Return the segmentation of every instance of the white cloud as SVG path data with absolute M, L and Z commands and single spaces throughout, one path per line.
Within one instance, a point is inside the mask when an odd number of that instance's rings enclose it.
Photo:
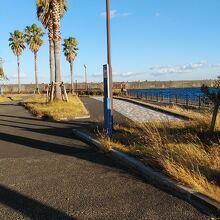
M 120 78 L 123 77 L 127 77 L 129 78 L 134 76 L 141 75 L 145 74 L 147 72 L 136 72 L 129 71 L 125 72 L 119 72 L 121 73 L 117 72 L 113 72 L 113 76 L 116 77 Z M 103 74 L 97 73 L 95 73 L 91 75 L 91 77 L 98 78 L 103 77 Z
M 103 77 L 103 74 L 99 73 L 95 73 L 91 75 L 91 77 L 100 78 L 98 77 Z
M 186 69 L 191 70 L 196 69 L 204 67 L 208 65 L 208 62 L 206 61 L 199 61 L 199 62 L 191 64 L 184 65 L 183 68 L 184 69 L 185 69 L 188 70 Z
M 212 67 L 216 68 L 220 67 L 220 63 L 218 64 L 213 64 Z
M 177 73 L 181 73 L 187 70 L 183 70 L 181 66 L 158 66 L 160 65 L 152 67 L 149 69 L 152 70 L 154 72 L 153 75 L 159 75 L 168 74 Z
M 20 79 L 27 79 L 28 78 L 26 74 L 20 74 Z M 10 78 L 17 79 L 18 77 L 18 75 L 16 74 L 12 74 L 14 75 Z
M 76 79 L 77 78 L 81 78 L 80 79 L 84 78 L 84 75 L 80 74 L 75 74 Z M 69 77 L 70 77 L 70 76 L 69 75 Z
M 131 13 L 125 12 L 121 13 L 114 9 L 115 10 L 111 10 L 110 12 L 110 16 L 111 18 L 118 17 L 126 17 L 130 15 L 131 15 Z M 106 12 L 101 12 L 100 15 L 101 17 L 106 18 Z
M 203 68 L 209 65 L 207 61 L 199 61 L 199 62 L 183 65 L 166 66 L 162 66 L 158 65 L 151 67 L 150 69 L 152 72 L 153 70 L 152 75 L 157 76 L 168 74 L 172 74 L 187 73 L 193 70 Z
M 120 77 L 131 77 L 139 75 L 142 75 L 146 73 L 147 72 L 137 72 L 127 71 L 129 72 L 124 72 L 120 73 L 116 72 L 113 73 L 113 76 Z

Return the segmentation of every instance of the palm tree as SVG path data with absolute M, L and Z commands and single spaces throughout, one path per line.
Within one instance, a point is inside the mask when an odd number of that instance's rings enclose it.
M 77 47 L 78 43 L 76 39 L 77 38 L 71 37 L 67 38 L 69 39 L 64 39 L 63 47 L 63 51 L 67 61 L 68 61 L 70 65 L 71 81 L 71 91 L 72 95 L 74 92 L 73 75 L 73 60 L 74 62 L 76 55 L 77 57 L 77 52 L 78 48 Z
M 36 92 L 39 93 L 38 76 L 38 71 L 37 58 L 37 54 L 39 50 L 40 46 L 42 46 L 43 42 L 42 38 L 44 34 L 41 28 L 39 27 L 35 24 L 28 26 L 25 28 L 25 35 L 26 41 L 29 46 L 30 50 L 34 53 L 35 69 L 35 78 L 36 88 Z
M 60 25 L 60 21 L 64 14 L 67 9 L 67 4 L 66 0 L 37 0 L 37 12 L 39 20 L 40 20 L 45 27 L 49 29 L 49 33 L 52 29 L 51 36 L 54 48 L 54 52 L 55 70 L 55 82 L 60 84 L 61 80 L 60 61 L 60 44 L 61 40 Z M 62 99 L 60 86 L 57 83 L 56 86 L 55 98 L 60 100 Z
M 4 73 L 3 67 L 1 65 L 0 68 L 0 79 L 4 78 L 5 74 Z
M 0 81 L 7 80 L 8 80 L 7 76 L 6 76 L 2 65 L 3 61 L 3 58 L 2 60 L 0 56 Z M 0 87 L 0 95 L 3 95 L 3 84 L 1 84 Z
M 8 79 L 1 64 L 0 62 L 0 81 L 3 80 L 8 80 Z
M 10 33 L 9 44 L 13 52 L 17 57 L 17 61 L 18 75 L 18 93 L 22 92 L 21 91 L 20 76 L 20 56 L 21 56 L 23 51 L 25 48 L 25 37 L 23 33 L 18 30 L 15 30 L 14 33 Z
M 50 83 L 51 83 L 55 80 L 54 67 L 54 53 L 53 34 L 53 27 L 52 12 L 51 5 L 49 1 L 42 0 L 38 0 L 36 1 L 37 9 L 37 14 L 38 18 L 41 22 L 44 27 L 44 28 L 48 28 L 49 49 L 49 54 L 50 72 Z
M 208 86 L 204 85 L 203 85 L 201 89 L 204 94 L 211 100 L 214 105 L 212 116 L 211 124 L 209 130 L 210 132 L 214 132 L 216 124 L 217 116 L 218 116 L 218 112 L 220 104 L 220 76 L 218 76 L 218 79 L 214 81 L 214 89 L 216 90 L 212 91 Z
M 7 76 L 6 75 L 2 66 L 0 64 L 0 81 L 4 80 L 8 80 Z

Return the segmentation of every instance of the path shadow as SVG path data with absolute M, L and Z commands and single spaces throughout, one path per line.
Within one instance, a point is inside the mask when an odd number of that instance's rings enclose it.
M 67 125 L 61 127 L 57 127 L 49 125 L 42 125 L 42 123 L 40 124 L 21 122 L 16 121 L 4 120 L 0 119 L 0 122 L 4 122 L 2 123 L 0 123 L 0 126 L 16 128 L 22 129 L 26 131 L 31 132 L 38 134 L 49 135 L 63 137 L 73 139 L 72 129 L 89 130 L 90 132 L 94 132 L 96 129 L 98 125 L 99 124 L 95 122 L 83 121 L 74 122 L 73 124 L 65 124 Z
M 61 211 L 42 203 L 36 200 L 21 194 L 0 184 L 0 203 L 9 207 L 19 212 L 25 216 L 30 218 L 33 220 L 38 220 L 42 219 L 49 220 L 59 220 L 57 219 L 64 220 L 75 220 L 76 218 L 69 216 L 65 213 Z
M 42 120 L 42 119 L 31 116 L 29 117 L 17 116 L 2 114 L 0 116 L 1 117 L 16 118 L 21 119 L 35 121 L 39 122 L 43 123 L 42 122 L 46 123 L 49 122 L 47 123 L 62 124 L 69 124 L 70 122 L 61 121 L 47 120 Z
M 32 138 L 24 137 L 16 135 L 8 134 L 0 132 L 0 140 L 8 142 L 17 144 L 17 147 L 25 147 L 51 152 L 57 154 L 68 156 L 70 156 L 84 160 L 94 163 L 110 167 L 120 170 L 127 173 L 128 169 L 121 165 L 119 163 L 108 158 L 105 153 L 97 151 L 94 151 L 93 146 L 89 146 L 82 142 L 76 142 L 77 146 L 67 146 L 63 144 L 53 143 L 45 141 L 33 139 Z M 73 145 L 74 143 L 74 138 L 73 140 Z M 82 143 L 81 145 L 79 144 Z
M 4 102 L 2 103 L 0 103 L 0 107 L 1 105 L 4 106 L 18 106 L 20 105 L 16 103 L 12 103 Z
M 1 122 L 12 123 L 26 125 L 31 125 L 41 127 L 48 127 L 46 128 L 50 127 L 54 127 L 53 126 L 47 125 L 42 125 L 42 122 L 41 124 L 37 124 L 24 122 L 18 121 L 16 119 L 16 121 L 12 119 L 10 120 L 6 120 L 1 118 L 0 120 Z
M 68 121 L 56 121 L 48 119 L 42 120 L 44 119 L 34 117 L 32 116 L 29 117 L 17 116 L 8 115 L 4 114 L 5 115 L 1 114 L 0 117 L 8 118 L 15 119 L 20 119 L 25 120 L 21 122 L 19 121 L 12 121 L 3 119 L 3 120 L 0 118 L 0 121 L 3 121 L 14 122 L 24 124 L 35 125 L 49 127 L 53 127 L 52 124 L 57 125 L 66 126 L 64 125 L 71 126 L 77 125 L 79 124 L 83 126 L 88 126 L 86 125 L 97 123 L 97 120 L 85 119 L 80 119 Z M 32 123 L 26 122 L 28 121 L 33 121 Z M 55 125 L 54 127 L 56 127 Z

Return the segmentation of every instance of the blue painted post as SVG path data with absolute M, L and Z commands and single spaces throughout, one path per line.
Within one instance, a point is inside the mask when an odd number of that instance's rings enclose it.
M 109 65 L 107 64 L 103 66 L 103 70 L 104 88 L 104 129 L 106 132 L 108 136 L 110 136 L 112 135 L 113 121 L 112 102 L 112 97 L 111 99 L 110 89 L 109 72 Z

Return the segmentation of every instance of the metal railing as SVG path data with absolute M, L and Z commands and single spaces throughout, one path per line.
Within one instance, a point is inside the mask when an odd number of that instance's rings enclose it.
M 147 101 L 158 102 L 166 104 L 171 104 L 182 105 L 186 107 L 187 108 L 191 107 L 204 108 L 209 108 L 213 105 L 209 98 L 203 95 L 191 95 L 169 94 L 157 93 L 138 91 L 133 91 L 129 90 L 131 91 L 127 91 L 127 95 L 131 97 L 144 99 L 145 100 Z

